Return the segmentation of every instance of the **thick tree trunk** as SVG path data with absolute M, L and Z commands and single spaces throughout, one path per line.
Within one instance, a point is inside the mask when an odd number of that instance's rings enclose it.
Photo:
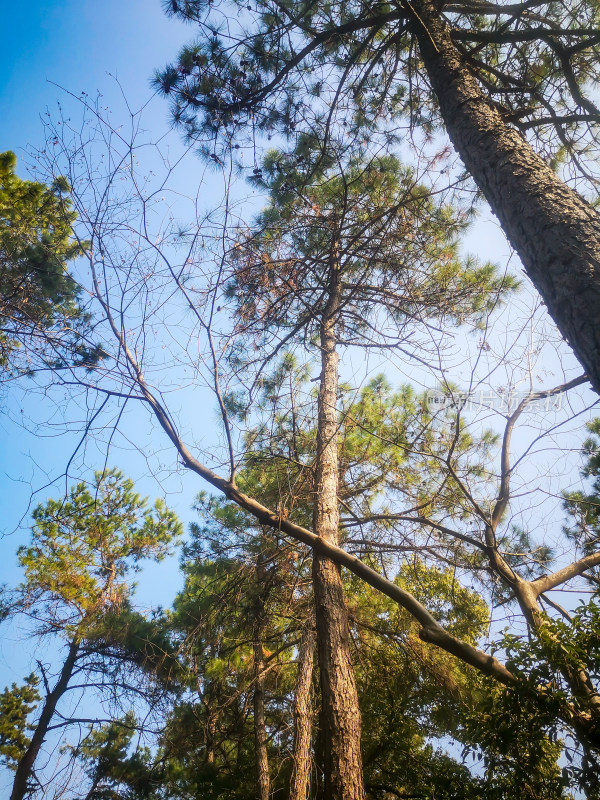
M 313 671 L 315 640 L 314 620 L 311 619 L 306 626 L 302 636 L 298 657 L 298 670 L 295 684 L 293 713 L 294 731 L 294 747 L 293 754 L 294 762 L 290 785 L 289 800 L 306 800 L 309 796 L 309 786 L 311 755 L 311 745 L 313 722 L 313 710 L 311 700 L 311 691 Z
M 339 566 L 315 552 L 313 558 L 313 581 L 322 702 L 322 723 L 324 744 L 325 800 L 363 800 L 364 793 L 360 744 L 361 734 L 361 721 L 350 647 L 349 624 Z M 338 473 L 338 420 L 337 415 L 338 359 L 335 328 L 339 305 L 339 274 L 335 265 L 331 273 L 329 301 L 323 315 L 320 328 L 321 362 L 322 368 L 319 391 L 315 497 L 313 517 L 314 532 L 320 537 L 337 545 L 339 540 Z
M 266 573 L 262 558 L 259 554 L 256 565 L 256 593 L 253 628 L 253 658 L 254 680 L 253 703 L 256 775 L 257 783 L 257 797 L 261 800 L 269 800 L 270 788 L 270 778 L 267 745 L 267 734 L 265 718 L 265 666 L 263 646 L 263 638 L 265 623 L 265 601 L 270 587 L 265 583 Z
M 71 642 L 69 646 L 67 656 L 55 687 L 46 696 L 40 716 L 27 749 L 17 765 L 10 800 L 23 800 L 28 792 L 28 783 L 33 773 L 35 763 L 47 734 L 52 719 L 55 713 L 57 704 L 66 691 L 73 672 L 79 649 L 78 642 Z
M 553 319 L 583 365 L 596 390 L 600 392 L 600 249 L 600 215 L 574 191 L 558 178 L 515 129 L 506 124 L 486 96 L 451 41 L 450 34 L 431 0 L 413 0 L 413 28 L 419 42 L 421 56 L 437 97 L 446 128 L 465 165 L 486 197 L 508 238 L 521 257 L 525 270 L 542 297 Z

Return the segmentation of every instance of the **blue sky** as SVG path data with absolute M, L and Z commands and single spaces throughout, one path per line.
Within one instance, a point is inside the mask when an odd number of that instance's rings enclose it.
M 190 34 L 190 28 L 165 17 L 159 0 L 104 0 L 98 3 L 87 0 L 36 0 L 32 3 L 2 3 L 4 39 L 0 53 L 2 119 L 0 123 L 0 147 L 17 151 L 30 142 L 39 143 L 41 134 L 39 118 L 47 106 L 54 106 L 58 91 L 51 81 L 78 93 L 83 90 L 91 94 L 108 87 L 107 72 L 117 76 L 133 100 L 145 98 L 150 92 L 149 79 L 154 70 L 170 60 Z
M 6 40 L 0 50 L 0 68 L 4 79 L 0 88 L 0 150 L 12 149 L 21 157 L 29 144 L 39 145 L 44 141 L 40 117 L 48 109 L 53 110 L 61 93 L 58 85 L 78 95 L 82 90 L 93 96 L 100 90 L 111 105 L 116 93 L 115 81 L 108 73 L 119 79 L 133 107 L 140 106 L 151 95 L 150 80 L 152 73 L 173 58 L 183 43 L 193 36 L 193 29 L 164 15 L 160 0 L 106 0 L 100 3 L 80 0 L 38 0 L 32 3 L 3 3 L 3 28 Z M 42 438 L 36 435 L 35 416 L 42 418 L 47 411 L 37 405 L 38 401 L 14 391 L 0 420 L 0 505 L 3 509 L 3 520 L 0 527 L 8 535 L 0 544 L 1 569 L 0 581 L 10 581 L 15 577 L 13 552 L 24 534 L 12 534 L 26 511 L 31 490 L 44 485 L 45 477 L 59 474 L 77 437 L 53 436 Z M 483 258 L 503 261 L 507 253 L 506 243 L 495 222 L 488 215 L 469 238 L 469 247 L 480 251 Z M 201 488 L 197 479 L 183 477 L 165 487 L 176 510 L 188 521 L 191 517 L 189 507 L 196 491 Z M 160 580 L 152 580 L 153 592 L 141 592 L 142 597 L 164 603 L 178 580 L 175 567 L 170 571 L 163 565 L 150 571 Z M 168 128 L 168 108 L 164 101 L 156 100 L 145 117 L 145 125 L 155 131 Z M 144 475 L 144 461 L 122 448 L 123 460 L 119 465 L 137 481 Z M 193 435 L 205 438 L 216 426 L 213 411 L 198 416 L 202 423 Z M 8 419 L 19 420 L 22 406 L 31 421 L 29 434 Z M 150 495 L 156 493 L 156 485 L 142 480 L 139 491 Z M 58 490 L 49 490 L 40 493 L 39 500 Z M 188 180 L 196 181 L 196 171 L 191 169 Z M 167 452 L 164 460 L 168 464 L 172 454 Z M 202 175 L 202 165 L 198 162 L 198 175 Z M 55 407 L 52 413 L 60 415 L 60 409 Z M 92 453 L 87 462 L 95 461 Z
M 40 117 L 48 109 L 54 109 L 61 92 L 54 83 L 77 94 L 83 90 L 92 96 L 99 90 L 110 98 L 116 91 L 115 83 L 108 73 L 118 78 L 133 106 L 141 105 L 151 94 L 150 79 L 152 72 L 174 57 L 179 48 L 193 33 L 188 27 L 165 17 L 159 0 L 105 0 L 98 2 L 67 0 L 36 0 L 32 3 L 2 3 L 4 41 L 0 50 L 0 108 L 0 152 L 13 149 L 19 158 L 18 172 L 25 178 L 24 153 L 28 145 L 40 146 L 44 136 Z M 74 438 L 39 438 L 13 423 L 22 411 L 28 414 L 27 395 L 11 389 L 0 417 L 0 506 L 3 510 L 0 532 L 0 583 L 13 583 L 18 577 L 14 553 L 26 535 L 26 511 L 32 488 L 43 487 L 45 475 L 59 472 Z M 153 567 L 140 580 L 140 599 L 147 603 L 166 603 L 179 584 L 177 563 L 174 559 L 170 564 Z M 23 675 L 23 648 L 19 643 L 19 631 L 4 629 L 0 656 L 0 686 Z M 190 505 L 198 486 L 196 480 L 185 483 L 173 482 L 173 504 L 184 518 L 191 519 Z M 158 129 L 168 127 L 167 103 L 155 102 L 147 122 Z M 143 466 L 130 455 L 125 454 L 123 468 L 138 478 L 143 475 Z M 155 494 L 156 486 L 142 480 L 138 487 L 143 494 Z M 38 495 L 38 502 L 58 492 L 57 488 L 49 488 Z

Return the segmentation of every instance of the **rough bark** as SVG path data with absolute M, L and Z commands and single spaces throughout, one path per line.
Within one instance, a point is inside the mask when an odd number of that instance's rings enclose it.
M 293 769 L 290 784 L 289 800 L 306 800 L 309 796 L 309 786 L 311 755 L 311 745 L 313 721 L 313 710 L 311 700 L 311 691 L 313 672 L 315 637 L 314 620 L 311 619 L 304 629 L 298 655 L 298 670 L 295 684 L 293 714 L 294 732 Z
M 541 295 L 552 317 L 584 367 L 596 390 L 600 392 L 600 327 L 597 323 L 600 306 L 600 215 L 577 193 L 565 184 L 533 150 L 517 131 L 506 124 L 491 103 L 453 45 L 450 34 L 431 0 L 414 0 L 412 25 L 420 46 L 420 52 L 450 137 L 467 168 L 484 194 L 512 245 L 519 254 L 527 274 Z
M 270 790 L 270 778 L 267 745 L 267 734 L 265 718 L 265 663 L 263 645 L 263 637 L 265 625 L 265 602 L 269 584 L 265 584 L 266 572 L 262 558 L 259 554 L 256 564 L 256 593 L 253 626 L 253 660 L 254 682 L 253 697 L 254 729 L 257 796 L 260 800 L 269 800 Z
M 66 691 L 74 669 L 79 649 L 78 642 L 70 642 L 67 655 L 57 682 L 54 687 L 46 696 L 39 719 L 34 730 L 29 746 L 20 760 L 16 768 L 10 800 L 23 800 L 28 793 L 28 783 L 34 771 L 35 763 L 47 734 L 58 703 Z
M 361 724 L 355 679 L 350 647 L 349 624 L 339 566 L 316 551 L 313 557 L 313 583 L 322 704 L 322 725 L 324 742 L 325 800 L 364 800 L 364 793 L 360 744 Z M 339 304 L 339 277 L 337 266 L 332 266 L 328 301 L 320 325 L 321 371 L 318 411 L 315 493 L 313 517 L 314 531 L 320 538 L 337 545 L 339 540 L 338 471 L 338 422 L 337 415 L 338 359 L 335 327 Z

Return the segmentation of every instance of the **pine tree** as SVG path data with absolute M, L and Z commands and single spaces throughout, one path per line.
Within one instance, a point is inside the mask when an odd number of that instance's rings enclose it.
M 288 135 L 322 126 L 324 136 L 337 125 L 348 135 L 359 130 L 367 140 L 383 130 L 385 139 L 422 126 L 428 135 L 441 121 L 464 163 L 488 201 L 565 339 L 570 343 L 596 389 L 600 392 L 600 341 L 595 320 L 600 300 L 600 278 L 597 254 L 600 247 L 600 220 L 595 209 L 554 170 L 564 158 L 573 172 L 594 187 L 593 161 L 597 152 L 599 111 L 590 91 L 598 64 L 598 3 L 594 0 L 566 2 L 501 4 L 474 2 L 439 4 L 429 0 L 405 1 L 396 5 L 340 2 L 307 5 L 304 0 L 215 3 L 211 0 L 166 3 L 166 12 L 198 25 L 199 38 L 155 78 L 157 87 L 172 100 L 173 118 L 192 140 L 201 142 L 207 156 L 220 161 L 223 147 L 247 145 L 258 127 L 269 135 L 281 131 Z M 236 8 L 237 25 L 222 26 L 218 12 L 221 7 L 231 19 Z
M 67 270 L 68 266 L 82 251 L 82 246 L 73 239 L 72 227 L 76 218 L 69 199 L 69 187 L 64 179 L 58 180 L 50 187 L 40 183 L 20 179 L 15 173 L 16 159 L 12 152 L 0 153 L 0 333 L 0 369 L 11 374 L 32 370 L 38 365 L 60 366 L 73 363 L 91 366 L 100 355 L 100 351 L 89 341 L 90 317 L 83 309 L 80 288 Z
M 511 281 L 497 277 L 492 266 L 460 261 L 457 254 L 458 234 L 464 225 L 459 214 L 449 207 L 434 203 L 425 188 L 392 157 L 363 161 L 360 153 L 321 152 L 316 141 L 304 138 L 293 153 L 270 152 L 256 181 L 270 189 L 270 203 L 248 235 L 233 247 L 233 269 L 229 293 L 236 303 L 240 320 L 238 335 L 260 336 L 263 352 L 278 352 L 283 341 L 291 346 L 300 340 L 309 351 L 314 340 L 320 361 L 319 391 L 313 495 L 312 529 L 320 538 L 337 546 L 341 543 L 339 509 L 340 487 L 338 394 L 340 349 L 348 346 L 384 349 L 403 345 L 410 332 L 432 320 L 457 322 L 468 316 L 473 319 L 486 312 Z M 316 552 L 313 558 L 313 585 L 320 674 L 326 798 L 363 798 L 359 708 L 350 650 L 348 621 L 339 567 Z
M 51 676 L 43 669 L 43 678 L 46 689 L 29 741 L 22 746 L 16 761 L 11 800 L 22 800 L 30 790 L 37 760 L 61 700 L 67 691 L 74 673 L 87 674 L 89 683 L 94 683 L 91 676 L 102 676 L 112 659 L 117 674 L 121 655 L 123 668 L 153 660 L 151 626 L 141 624 L 129 607 L 131 587 L 126 578 L 143 558 L 160 559 L 165 555 L 173 538 L 180 534 L 181 526 L 175 515 L 159 499 L 151 510 L 143 499 L 133 491 L 133 483 L 116 470 L 96 473 L 92 484 L 79 483 L 72 488 L 67 499 L 51 500 L 34 510 L 31 543 L 19 549 L 19 561 L 24 570 L 26 580 L 9 597 L 11 613 L 26 613 L 34 619 L 42 636 L 58 634 L 66 647 L 66 655 L 51 687 Z
M 10 768 L 14 769 L 30 744 L 28 734 L 30 727 L 28 720 L 41 697 L 37 689 L 38 679 L 34 673 L 26 677 L 23 685 L 19 686 L 13 683 L 11 687 L 7 687 L 0 695 L 0 755 L 2 759 Z

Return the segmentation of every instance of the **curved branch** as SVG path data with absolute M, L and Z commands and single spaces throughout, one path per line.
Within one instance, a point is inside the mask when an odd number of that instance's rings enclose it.
M 554 396 L 589 381 L 588 377 L 584 374 L 566 383 L 548 390 L 529 393 L 519 404 L 517 408 L 508 419 L 503 439 L 501 454 L 500 490 L 491 516 L 491 526 L 495 531 L 505 511 L 510 498 L 510 480 L 512 469 L 510 463 L 510 445 L 515 424 L 526 406 L 533 401 Z
M 177 449 L 184 466 L 197 474 L 224 494 L 227 498 L 252 515 L 260 524 L 287 535 L 309 546 L 338 565 L 345 567 L 374 588 L 381 592 L 409 612 L 421 626 L 420 636 L 424 641 L 434 644 L 488 675 L 507 685 L 514 683 L 516 679 L 502 663 L 492 656 L 455 637 L 443 628 L 423 605 L 412 595 L 384 577 L 353 555 L 321 538 L 311 531 L 280 516 L 241 491 L 232 483 L 215 474 L 193 456 L 179 437 L 172 423 L 162 407 L 144 384 L 141 388 L 159 423 Z
M 539 595 L 556 587 L 568 581 L 573 578 L 583 574 L 587 570 L 599 564 L 600 564 L 600 551 L 586 556 L 549 575 L 543 575 L 531 582 L 532 587 Z

